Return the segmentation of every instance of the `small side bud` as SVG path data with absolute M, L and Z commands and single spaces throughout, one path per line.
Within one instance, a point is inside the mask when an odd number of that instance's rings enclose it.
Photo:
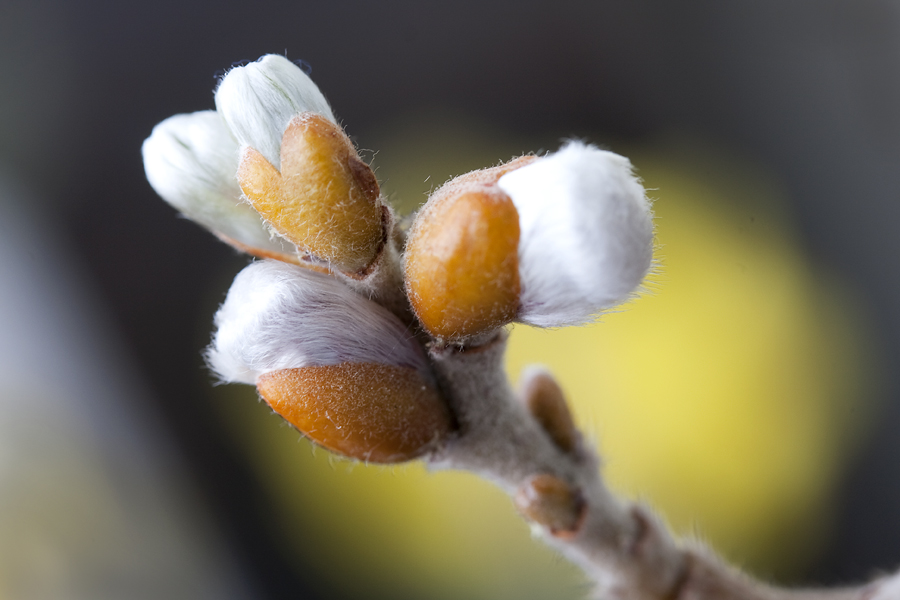
M 293 118 L 284 133 L 280 152 L 281 172 L 261 153 L 252 147 L 245 147 L 238 171 L 238 177 L 242 190 L 254 207 L 279 233 L 302 249 L 348 273 L 364 271 L 375 259 L 384 241 L 383 209 L 379 199 L 380 191 L 375 177 L 368 165 L 361 160 L 351 142 L 340 128 L 322 116 L 307 111 Z
M 559 449 L 570 454 L 574 453 L 578 446 L 580 439 L 580 433 L 576 427 L 562 390 L 554 378 L 544 370 L 539 368 L 531 368 L 523 374 L 521 383 L 520 396 L 532 415 Z
M 405 257 L 405 277 L 408 296 L 415 312 L 423 326 L 432 336 L 453 342 L 505 325 L 515 318 L 519 309 L 520 282 L 517 250 L 519 243 L 519 216 L 509 197 L 494 185 L 500 176 L 531 161 L 534 157 L 522 157 L 502 166 L 466 174 L 445 184 L 429 200 L 417 216 L 408 238 Z
M 280 169 L 280 149 L 283 135 L 288 124 L 296 115 L 305 112 L 317 113 L 331 122 L 335 122 L 330 106 L 317 86 L 297 65 L 280 55 L 265 55 L 255 62 L 230 70 L 221 81 L 215 93 L 215 101 L 217 109 L 241 146 L 249 145 L 259 151 L 276 169 Z
M 407 368 L 371 363 L 344 363 L 337 365 L 299 368 L 269 372 L 258 378 L 258 391 L 273 410 L 318 444 L 340 454 L 369 462 L 392 463 L 411 460 L 433 449 L 450 431 L 450 419 L 446 408 L 434 388 L 425 384 L 417 372 Z
M 586 505 L 581 494 L 566 482 L 550 474 L 541 474 L 533 477 L 520 487 L 513 499 L 516 507 L 522 515 L 548 529 L 551 535 L 559 538 L 568 539 L 577 535 L 586 513 Z
M 539 159 L 500 178 L 497 185 L 510 196 L 519 214 L 521 231 L 519 258 L 522 287 L 520 321 L 538 326 L 551 327 L 580 324 L 590 321 L 600 312 L 630 299 L 651 268 L 653 248 L 653 226 L 650 206 L 642 186 L 633 174 L 630 162 L 624 157 L 577 142 L 571 142 L 556 153 Z
M 315 442 L 350 457 L 377 462 L 394 462 L 410 459 L 429 451 L 454 427 L 448 410 L 438 392 L 422 349 L 393 314 L 372 301 L 358 295 L 334 277 L 284 263 L 265 261 L 252 264 L 239 273 L 215 319 L 217 330 L 207 354 L 208 363 L 223 381 L 253 383 L 272 408 Z
M 208 229 L 226 242 L 253 255 L 294 262 L 298 260 L 295 248 L 289 243 L 270 234 L 259 214 L 242 199 L 241 191 L 235 178 L 239 152 L 238 143 L 231 135 L 219 114 L 213 110 L 173 116 L 156 125 L 141 148 L 147 178 L 154 190 L 167 202 L 186 216 Z

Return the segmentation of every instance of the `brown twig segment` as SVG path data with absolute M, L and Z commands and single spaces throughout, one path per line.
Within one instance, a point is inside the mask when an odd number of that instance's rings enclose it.
M 587 572 L 609 598 L 651 598 L 662 600 L 675 585 L 683 571 L 684 557 L 664 528 L 655 526 L 655 522 L 638 518 L 633 511 L 609 492 L 600 478 L 597 458 L 586 451 L 577 456 L 566 452 L 557 445 L 511 390 L 503 370 L 504 334 L 490 345 L 470 350 L 447 348 L 432 349 L 431 357 L 444 395 L 460 426 L 459 434 L 448 439 L 444 447 L 429 459 L 435 467 L 461 469 L 475 472 L 493 481 L 514 496 L 537 476 L 554 478 L 577 492 L 585 507 L 577 525 L 568 528 L 569 535 L 555 536 L 547 529 L 547 541 Z
M 606 488 L 599 471 L 597 458 L 583 444 L 575 454 L 565 451 L 569 444 L 556 442 L 560 435 L 546 433 L 558 429 L 561 392 L 546 381 L 536 382 L 551 399 L 552 417 L 539 419 L 512 393 L 503 371 L 504 334 L 489 344 L 476 348 L 432 347 L 431 356 L 442 390 L 461 428 L 429 459 L 433 467 L 469 470 L 493 481 L 510 493 L 522 514 L 541 525 L 547 542 L 580 567 L 597 583 L 596 596 L 605 600 L 900 600 L 900 575 L 866 588 L 822 590 L 786 590 L 762 584 L 731 567 L 703 548 L 678 545 L 660 519 L 645 507 L 622 502 Z

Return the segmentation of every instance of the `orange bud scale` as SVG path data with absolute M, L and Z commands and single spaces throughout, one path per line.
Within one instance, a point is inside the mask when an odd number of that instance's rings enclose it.
M 341 129 L 323 116 L 311 113 L 303 113 L 290 121 L 282 139 L 280 172 L 252 147 L 245 148 L 238 170 L 238 179 L 242 190 L 256 210 L 282 235 L 300 248 L 325 261 L 336 263 L 342 270 L 354 272 L 366 269 L 376 256 L 384 237 L 382 212 L 377 181 L 369 166 L 360 159 L 353 145 Z
M 435 389 L 414 369 L 374 363 L 344 363 L 336 365 L 306 367 L 273 371 L 260 376 L 257 382 L 258 391 L 271 408 L 316 443 L 339 454 L 369 462 L 392 463 L 411 460 L 433 449 L 453 428 L 448 409 Z
M 510 198 L 496 187 L 477 184 L 464 185 L 455 195 L 444 196 L 428 204 L 419 215 L 407 243 L 405 274 L 409 298 L 419 320 L 431 335 L 453 341 L 500 326 L 514 319 L 518 311 L 520 286 L 518 263 L 519 223 L 518 214 Z

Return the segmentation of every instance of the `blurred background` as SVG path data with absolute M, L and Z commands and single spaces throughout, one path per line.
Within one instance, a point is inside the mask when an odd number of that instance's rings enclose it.
M 677 533 L 698 537 L 758 576 L 790 584 L 850 582 L 900 565 L 900 262 L 900 167 L 900 4 L 884 0 L 738 0 L 731 2 L 636 0 L 533 2 L 247 2 L 3 0 L 0 11 L 0 236 L 0 598 L 580 598 L 590 589 L 574 569 L 533 540 L 504 495 L 466 473 L 429 473 L 420 465 L 390 468 L 355 465 L 313 448 L 258 402 L 251 387 L 214 387 L 200 355 L 210 336 L 212 315 L 245 259 L 172 211 L 145 182 L 139 147 L 156 123 L 173 114 L 212 108 L 216 78 L 234 63 L 274 52 L 304 62 L 400 210 L 410 211 L 446 178 L 530 151 L 553 151 L 565 138 L 582 138 L 631 157 L 655 202 L 661 259 L 647 295 L 595 326 L 558 331 L 514 328 L 508 362 L 511 378 L 529 363 L 544 362 L 558 374 L 581 424 L 601 449 L 612 487 L 659 509 Z

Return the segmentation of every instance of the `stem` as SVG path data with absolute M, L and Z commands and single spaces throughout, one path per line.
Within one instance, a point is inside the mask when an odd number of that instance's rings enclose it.
M 405 291 L 401 253 L 404 237 L 398 234 L 393 211 L 386 203 L 383 207 L 383 219 L 384 241 L 377 256 L 366 272 L 354 275 L 336 272 L 351 289 L 386 308 L 413 330 L 418 330 L 418 325 Z
M 507 336 L 503 331 L 491 342 L 475 348 L 433 347 L 430 352 L 438 381 L 459 425 L 458 433 L 430 458 L 432 468 L 469 470 L 493 481 L 515 498 L 522 513 L 536 522 L 545 540 L 582 568 L 597 584 L 598 597 L 627 600 L 900 600 L 900 576 L 861 588 L 826 590 L 791 590 L 774 588 L 758 582 L 732 568 L 705 549 L 678 545 L 660 520 L 644 507 L 621 501 L 611 493 L 602 480 L 596 454 L 584 444 L 580 435 L 574 448 L 564 449 L 554 443 L 553 431 L 546 431 L 511 389 L 502 368 Z

